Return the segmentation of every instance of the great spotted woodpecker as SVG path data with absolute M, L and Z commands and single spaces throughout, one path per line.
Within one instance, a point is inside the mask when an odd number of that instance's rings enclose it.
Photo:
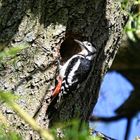
M 59 99 L 60 99 L 62 95 L 69 93 L 77 89 L 84 80 L 86 80 L 87 77 L 90 71 L 92 66 L 92 61 L 94 57 L 95 59 L 96 51 L 95 46 L 93 46 L 90 42 L 86 41 L 82 42 L 78 40 L 75 39 L 74 41 L 79 44 L 79 45 L 81 48 L 81 52 L 72 56 L 65 64 L 60 67 L 60 69 L 58 79 L 58 83 L 55 88 L 53 92 L 52 97 L 59 95 Z

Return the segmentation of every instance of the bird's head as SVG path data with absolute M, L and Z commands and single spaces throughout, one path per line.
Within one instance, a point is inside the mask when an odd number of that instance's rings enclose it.
M 96 53 L 96 49 L 91 43 L 87 41 L 83 41 L 83 42 L 76 39 L 74 41 L 78 43 L 82 50 L 85 50 L 89 53 Z

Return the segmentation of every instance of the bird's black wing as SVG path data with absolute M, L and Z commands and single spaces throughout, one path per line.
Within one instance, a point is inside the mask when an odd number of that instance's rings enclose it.
M 90 71 L 91 67 L 91 61 L 90 61 L 83 56 L 78 56 L 80 57 L 76 57 L 71 60 L 65 72 L 65 76 L 63 80 L 62 85 L 61 93 L 63 94 L 76 90 L 83 81 L 86 80 L 87 77 Z M 71 80 L 71 81 L 69 80 L 70 78 Z M 75 67 L 77 68 L 74 68 Z

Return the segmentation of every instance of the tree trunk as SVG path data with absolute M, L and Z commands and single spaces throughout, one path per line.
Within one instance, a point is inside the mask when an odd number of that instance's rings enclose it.
M 58 1 L 44 0 L 22 0 L 18 1 L 14 0 L 1 0 L 0 5 L 0 40 L 1 46 L 11 47 L 19 45 L 26 45 L 27 47 L 16 58 L 2 60 L 0 66 L 0 89 L 12 90 L 16 95 L 20 96 L 18 102 L 30 115 L 35 117 L 38 122 L 44 127 L 48 127 L 49 123 L 58 121 L 71 119 L 76 117 L 82 119 L 87 120 L 91 112 L 97 101 L 100 84 L 103 76 L 111 65 L 119 46 L 123 27 L 127 19 L 122 10 L 120 2 L 115 2 L 115 0 L 94 0 L 82 1 L 74 0 L 68 1 L 62 0 Z M 46 113 L 47 107 L 50 104 L 51 88 L 54 84 L 58 68 L 57 61 L 60 60 L 64 62 L 72 55 L 78 51 L 74 42 L 73 39 L 86 40 L 96 45 L 97 51 L 97 56 L 93 63 L 93 68 L 85 83 L 83 83 L 80 89 L 73 94 L 69 95 L 52 115 L 51 120 L 48 118 Z M 37 139 L 36 135 L 30 133 L 30 128 L 20 120 L 14 112 L 6 108 L 4 104 L 1 104 L 1 109 L 7 118 L 10 124 L 22 134 L 25 139 L 34 138 L 32 139 Z M 6 48 L 1 47 L 1 51 Z

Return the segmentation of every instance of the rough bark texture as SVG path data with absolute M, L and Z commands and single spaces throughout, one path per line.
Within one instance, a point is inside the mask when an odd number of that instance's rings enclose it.
M 71 118 L 76 117 L 86 120 L 90 114 L 97 100 L 99 87 L 103 76 L 111 65 L 119 46 L 121 35 L 126 19 L 121 9 L 120 1 L 119 3 L 114 0 L 90 0 L 84 1 L 74 0 L 68 1 L 62 0 L 58 1 L 46 0 L 19 0 L 21 1 L 13 0 L 0 0 L 0 42 L 2 46 L 15 47 L 13 46 L 24 44 L 28 47 L 19 54 L 16 59 L 6 59 L 1 62 L 0 67 L 0 89 L 13 90 L 15 94 L 20 96 L 18 102 L 31 116 L 35 116 L 36 119 L 42 126 L 47 127 L 50 121 L 53 122 L 57 120 L 67 120 Z M 50 120 L 47 117 L 46 113 L 47 107 L 50 102 L 49 98 L 51 94 L 50 90 L 52 85 L 54 87 L 54 80 L 57 74 L 57 61 L 60 57 L 59 51 L 60 47 L 64 48 L 68 46 L 72 54 L 75 45 L 73 41 L 74 38 L 81 40 L 87 40 L 93 43 L 97 46 L 97 55 L 90 75 L 86 81 L 78 91 L 66 98 L 56 112 L 54 112 Z M 21 121 L 14 112 L 6 108 L 4 104 L 1 104 L 1 109 L 9 121 L 12 126 L 25 136 L 25 140 L 31 138 L 38 139 L 35 135 L 31 133 L 30 128 Z M 60 55 L 69 55 L 65 51 Z M 62 61 L 66 58 L 62 56 Z M 63 45 L 60 44 L 64 41 Z M 1 48 L 2 51 L 5 48 Z

